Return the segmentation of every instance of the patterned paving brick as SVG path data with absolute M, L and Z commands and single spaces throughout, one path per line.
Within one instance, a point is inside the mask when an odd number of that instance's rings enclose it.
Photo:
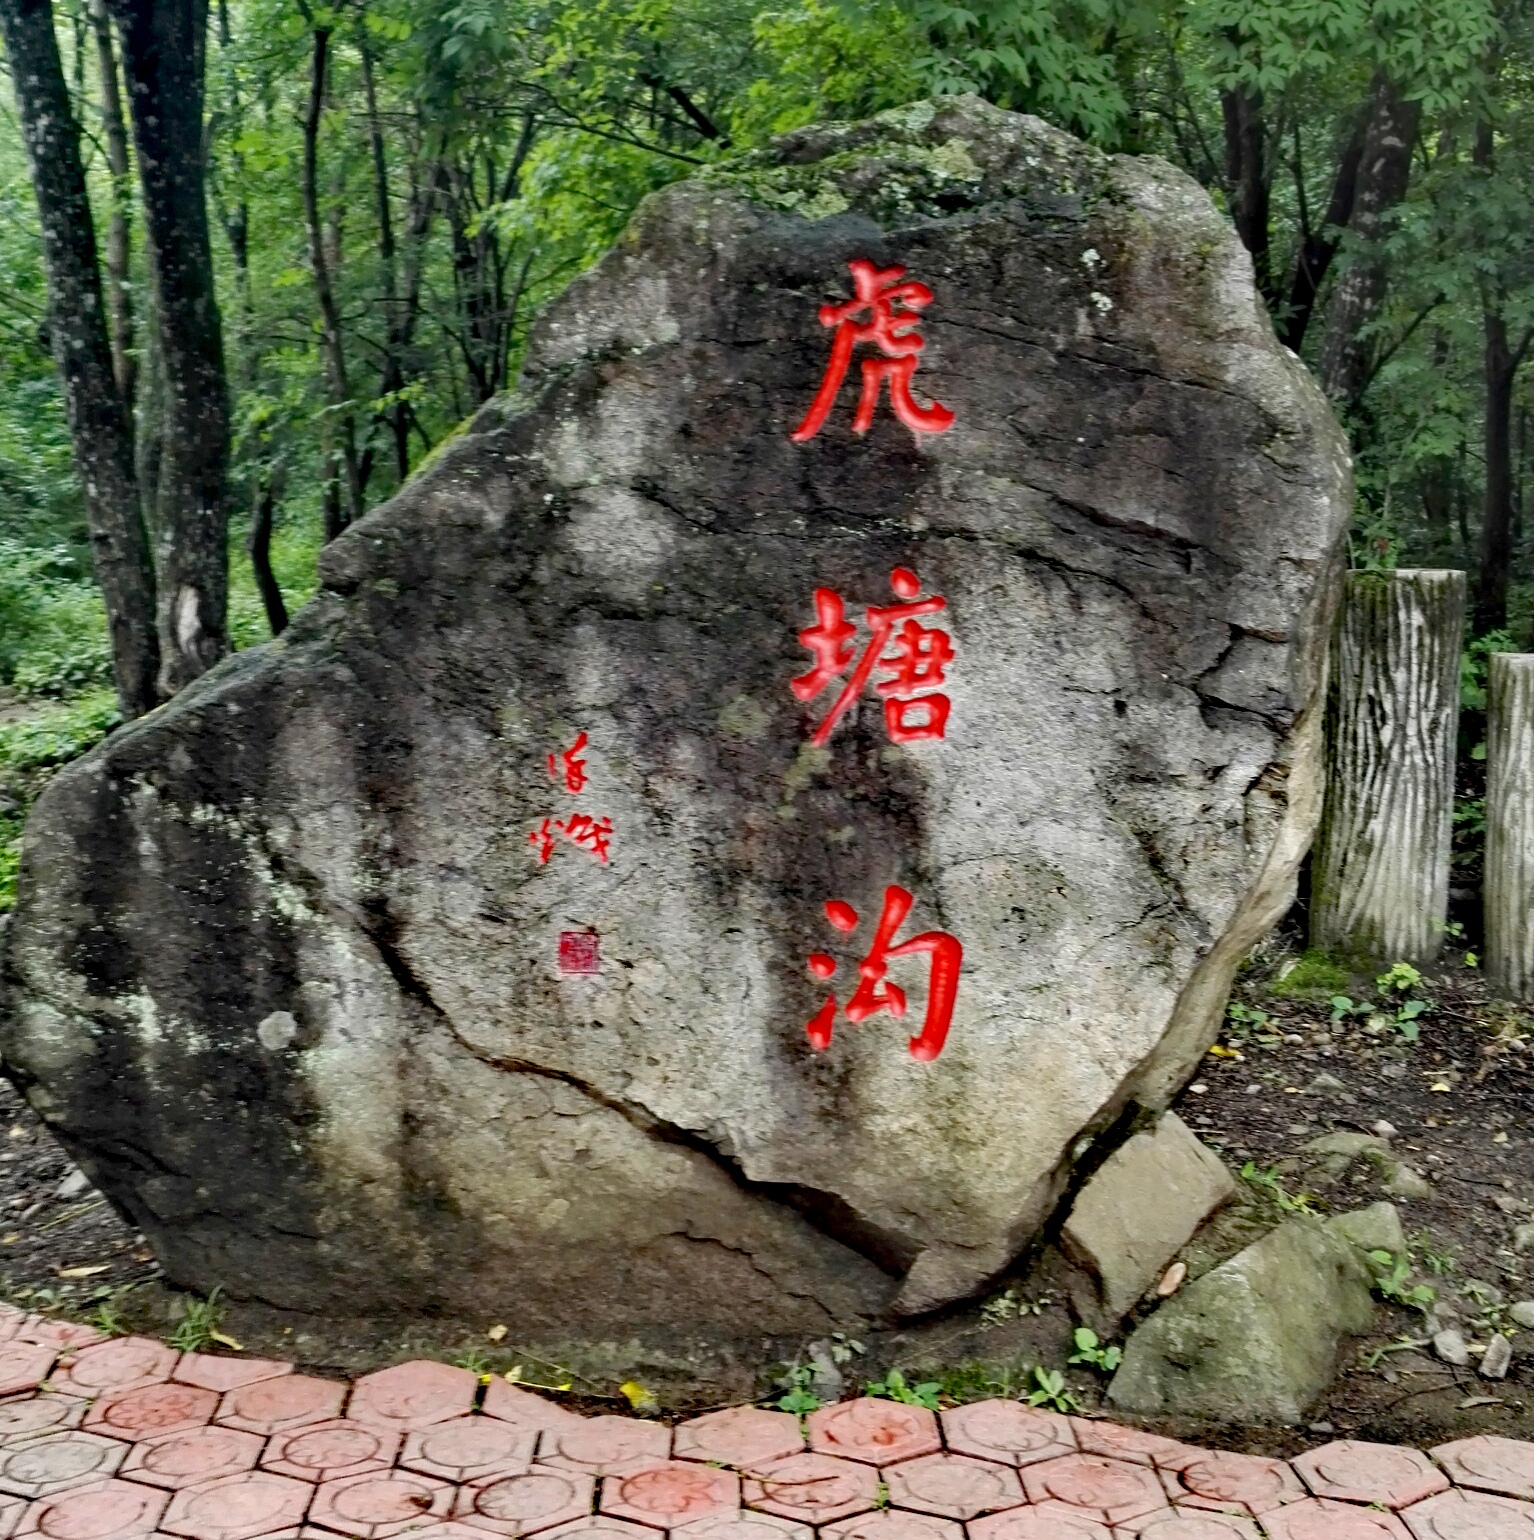
M 863 1397 L 819 1408 L 807 1420 L 810 1447 L 813 1452 L 884 1465 L 938 1451 L 941 1447 L 936 1416 L 928 1409 L 877 1398 Z
M 1352 1440 L 1335 1441 L 1296 1457 L 1291 1463 L 1311 1492 L 1320 1497 L 1400 1508 L 1448 1488 L 1449 1482 L 1422 1452 L 1409 1448 Z
M 1030 1502 L 1058 1501 L 1106 1525 L 1122 1524 L 1169 1506 L 1157 1475 L 1149 1468 L 1097 1455 L 1076 1454 L 1026 1467 L 1020 1472 Z
M 199 1427 L 194 1429 L 164 1433 L 142 1440 L 131 1449 L 119 1472 L 123 1477 L 174 1490 L 254 1469 L 260 1457 L 264 1441 L 257 1435 L 222 1427 Z
M 673 1452 L 676 1458 L 718 1462 L 744 1468 L 799 1452 L 805 1447 L 797 1416 L 746 1405 L 710 1413 L 678 1425 L 673 1432 Z
M 403 1437 L 399 1432 L 371 1427 L 345 1419 L 329 1419 L 273 1435 L 261 1461 L 263 1467 L 285 1476 L 315 1482 L 385 1470 L 393 1466 Z
M 772 1514 L 748 1510 L 678 1526 L 672 1533 L 672 1540 L 814 1540 L 814 1531 L 807 1525 Z
M 1222 1451 L 1201 1451 L 1181 1461 L 1176 1471 L 1164 1471 L 1164 1486 L 1178 1507 L 1237 1513 L 1255 1517 L 1306 1497 L 1306 1489 L 1289 1465 L 1283 1461 Z
M 0 1344 L 0 1396 L 36 1389 L 48 1375 L 57 1355 L 55 1349 L 43 1345 L 14 1341 Z
M 272 1536 L 301 1522 L 316 1488 L 269 1472 L 253 1471 L 204 1482 L 175 1492 L 159 1527 L 165 1532 L 195 1540 L 253 1540 L 257 1536 Z
M 0 1540 L 6 1540 L 12 1535 L 27 1513 L 30 1506 L 25 1499 L 17 1497 L 0 1497 Z
M 1080 1510 L 1055 1501 L 1047 1501 L 1034 1506 L 1009 1510 L 972 1521 L 967 1527 L 970 1540 L 1113 1540 L 1113 1532 L 1102 1524 L 1083 1515 Z
M 852 1517 L 827 1526 L 821 1532 L 822 1540 L 964 1540 L 964 1530 L 958 1522 L 935 1515 L 895 1509 L 886 1510 Z
M 106 1334 L 84 1323 L 35 1315 L 28 1317 L 14 1334 L 17 1340 L 35 1343 L 50 1347 L 60 1354 L 77 1352 L 88 1346 L 109 1340 Z
M 1395 1515 L 1329 1499 L 1309 1498 L 1271 1511 L 1263 1516 L 1260 1524 L 1270 1540 L 1410 1540 L 1408 1532 Z
M 93 1405 L 83 1424 L 87 1429 L 131 1441 L 161 1433 L 185 1430 L 210 1423 L 220 1400 L 214 1392 L 189 1385 L 158 1383 L 104 1396 Z
M 220 1404 L 217 1419 L 220 1423 L 256 1433 L 269 1435 L 338 1417 L 348 1389 L 344 1383 L 295 1374 L 261 1381 L 237 1388 L 225 1394 Z
M 1188 1457 L 1203 1452 L 1189 1445 L 1137 1428 L 1105 1421 L 1072 1416 L 1068 1419 L 1082 1452 L 1103 1455 L 1135 1463 L 1173 1468 Z
M 578 1414 L 544 1397 L 525 1390 L 496 1377 L 486 1388 L 481 1409 L 487 1415 L 537 1428 L 565 1426 L 585 1420 Z
M 180 1356 L 172 1376 L 175 1381 L 193 1385 L 222 1394 L 245 1385 L 293 1373 L 294 1365 L 290 1362 L 270 1359 L 225 1357 L 188 1351 Z
M 0 1403 L 0 1447 L 16 1444 L 45 1434 L 78 1427 L 90 1405 L 86 1400 L 47 1393 L 38 1393 Z
M 605 1515 L 592 1515 L 540 1532 L 540 1540 L 613 1540 L 657 1540 L 657 1530 Z M 485 1530 L 465 1528 L 465 1537 L 473 1536 L 473 1540 L 484 1540 Z M 429 1540 L 446 1540 L 441 1530 L 432 1530 Z
M 31 1506 L 15 1532 L 19 1535 L 41 1535 L 53 1540 L 134 1540 L 154 1534 L 168 1500 L 168 1494 L 150 1487 L 109 1479 L 47 1497 Z
M 119 1441 L 84 1432 L 71 1431 L 47 1436 L 0 1451 L 0 1491 L 33 1499 L 72 1487 L 100 1481 L 115 1474 L 126 1455 L 128 1446 Z
M 1458 1485 L 1518 1498 L 1534 1499 L 1534 1444 L 1491 1435 L 1479 1435 L 1436 1447 L 1430 1452 Z
M 740 1478 L 735 1472 L 683 1461 L 666 1461 L 626 1475 L 610 1476 L 602 1481 L 600 1511 L 625 1519 L 669 1529 L 689 1522 L 731 1515 L 740 1508 Z
M 1154 1514 L 1115 1529 L 1116 1540 L 1261 1540 L 1257 1522 L 1249 1518 L 1234 1515 L 1205 1512 L 1172 1511 Z
M 814 1453 L 802 1453 L 767 1463 L 750 1472 L 743 1485 L 743 1499 L 748 1506 L 804 1523 L 816 1524 L 829 1523 L 875 1507 L 880 1483 L 876 1469 L 866 1464 Z
M 957 1521 L 969 1520 L 985 1513 L 1021 1505 L 1026 1499 L 1014 1468 L 956 1453 L 935 1453 L 887 1467 L 882 1472 L 892 1504 Z
M 1015 1401 L 991 1399 L 944 1410 L 940 1415 L 946 1447 L 952 1451 L 1019 1466 L 1076 1452 L 1078 1446 L 1069 1420 L 1060 1414 L 1029 1407 Z
M 470 1412 L 408 1435 L 399 1462 L 406 1469 L 456 1482 L 465 1482 L 495 1475 L 513 1475 L 529 1470 L 540 1434 L 537 1430 Z
M 600 1476 L 623 1474 L 638 1467 L 667 1459 L 670 1453 L 671 1429 L 658 1424 L 616 1416 L 599 1416 L 543 1430 L 539 1456 L 540 1463 L 557 1468 L 581 1471 Z
M 536 1466 L 528 1473 L 506 1477 L 494 1477 L 460 1488 L 452 1517 L 457 1521 L 479 1530 L 509 1536 L 517 1536 L 556 1528 L 590 1516 L 596 1480 L 589 1472 Z M 646 1531 L 646 1540 L 653 1540 L 653 1530 Z M 621 1522 L 615 1519 L 608 1519 L 609 1525 Z
M 0 1308 L 0 1342 L 7 1341 L 14 1337 L 29 1318 L 27 1312 L 8 1304 L 2 1304 Z
M 352 1420 L 406 1432 L 418 1430 L 472 1410 L 478 1389 L 478 1377 L 469 1370 L 427 1360 L 415 1360 L 363 1377 L 355 1382 L 346 1414 Z
M 1415 1540 L 1534 1540 L 1534 1507 L 1521 1501 L 1478 1492 L 1449 1491 L 1441 1493 L 1406 1509 L 1401 1515 Z
M 168 1380 L 180 1355 L 173 1349 L 150 1338 L 132 1336 L 114 1339 L 85 1348 L 50 1376 L 50 1387 L 57 1392 L 91 1399 L 113 1391 L 121 1391 Z
M 455 1492 L 451 1484 L 419 1473 L 393 1470 L 347 1477 L 323 1483 L 317 1488 L 309 1516 L 311 1522 L 358 1540 L 383 1540 L 411 1529 L 420 1530 L 427 1519 L 445 1519 L 450 1512 Z

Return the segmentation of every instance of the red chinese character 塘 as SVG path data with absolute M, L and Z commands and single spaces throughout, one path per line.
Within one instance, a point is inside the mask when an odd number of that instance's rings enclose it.
M 947 932 L 929 931 L 898 944 L 891 944 L 913 905 L 913 894 L 896 884 L 885 889 L 883 908 L 869 952 L 858 966 L 859 984 L 845 1007 L 846 1019 L 857 1024 L 882 1010 L 903 1018 L 907 1007 L 906 991 L 886 978 L 889 959 L 927 953 L 931 960 L 927 1008 L 921 1032 L 909 1041 L 909 1051 L 918 1061 L 931 1062 L 942 1052 L 951 1024 L 963 955 L 961 943 Z M 810 1044 L 817 1050 L 825 1050 L 831 1043 L 838 1002 L 833 993 L 806 1027 Z M 835 928 L 850 933 L 859 923 L 853 906 L 835 899 L 824 906 L 826 917 Z M 813 953 L 808 959 L 808 968 L 815 977 L 828 980 L 837 970 L 837 962 L 827 953 Z
M 918 599 L 921 585 L 914 571 L 898 567 L 891 573 L 891 589 L 906 603 L 866 609 L 864 619 L 873 636 L 810 741 L 815 746 L 823 746 L 839 720 L 864 691 L 876 668 L 885 676 L 875 682 L 875 690 L 884 700 L 886 731 L 892 743 L 944 738 L 951 703 L 947 695 L 934 692 L 946 682 L 946 668 L 955 656 L 948 632 L 921 624 L 917 617 L 941 611 L 947 602 L 940 596 Z M 834 590 L 823 588 L 815 590 L 816 624 L 797 634 L 800 642 L 815 657 L 812 669 L 790 681 L 793 693 L 803 702 L 811 699 L 844 674 L 853 661 L 856 627 L 846 621 L 843 598 Z
M 882 356 L 862 359 L 862 388 L 852 430 L 860 436 L 871 429 L 883 381 L 888 380 L 891 406 L 898 420 L 915 432 L 940 433 L 951 427 L 955 414 L 937 402 L 923 409 L 911 395 L 911 382 L 925 341 L 917 332 L 921 312 L 933 299 L 932 291 L 919 281 L 902 281 L 905 267 L 879 268 L 864 258 L 850 262 L 856 297 L 841 304 L 820 306 L 820 324 L 836 328 L 830 359 L 823 379 L 805 418 L 790 436 L 801 443 L 815 436 L 823 426 L 845 378 L 855 347 L 860 343 L 875 344 Z
M 570 748 L 557 756 L 552 753 L 547 756 L 548 771 L 551 779 L 557 782 L 562 781 L 567 791 L 573 795 L 580 793 L 588 780 L 583 753 L 588 741 L 588 734 L 581 732 Z

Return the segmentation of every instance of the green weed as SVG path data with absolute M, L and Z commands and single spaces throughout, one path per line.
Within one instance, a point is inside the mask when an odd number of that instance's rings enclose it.
M 920 1406 L 936 1411 L 939 1405 L 938 1396 L 941 1389 L 940 1381 L 928 1381 L 913 1385 L 908 1384 L 902 1371 L 897 1368 L 891 1368 L 882 1380 L 865 1385 L 865 1395 L 889 1399 L 906 1404 Z
M 1081 1410 L 1081 1403 L 1067 1388 L 1064 1373 L 1058 1370 L 1050 1370 L 1038 1365 L 1033 1371 L 1032 1376 L 1035 1388 L 1028 1393 L 1025 1399 L 1029 1405 L 1037 1406 L 1046 1405 L 1058 1412 L 1069 1413 Z
M 1072 1335 L 1076 1350 L 1067 1361 L 1071 1364 L 1087 1364 L 1103 1372 L 1110 1373 L 1117 1369 L 1122 1361 L 1123 1351 L 1118 1345 L 1103 1345 L 1094 1331 L 1086 1327 L 1077 1327 Z
M 216 1285 L 204 1301 L 190 1296 L 185 1302 L 182 1318 L 167 1339 L 170 1345 L 187 1352 L 202 1351 L 220 1336 L 226 1310 L 219 1298 L 220 1290 Z

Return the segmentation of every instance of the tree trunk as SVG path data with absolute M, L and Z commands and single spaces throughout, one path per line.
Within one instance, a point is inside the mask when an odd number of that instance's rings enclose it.
M 114 374 L 132 428 L 136 375 L 130 281 L 130 229 L 131 189 L 126 125 L 122 109 L 115 52 L 104 0 L 90 0 L 90 17 L 95 35 L 100 82 L 103 137 L 111 180 L 112 199 L 106 250 L 106 279 Z
M 1404 100 L 1388 78 L 1377 78 L 1359 168 L 1350 230 L 1358 246 L 1350 264 L 1336 281 L 1328 308 L 1318 370 L 1324 391 L 1348 414 L 1356 410 L 1371 375 L 1376 348 L 1365 332 L 1383 303 L 1388 278 L 1383 245 L 1391 212 L 1404 196 L 1409 182 L 1411 155 L 1421 115 L 1421 102 Z
M 1512 523 L 1511 409 L 1518 359 L 1509 343 L 1505 318 L 1499 306 L 1490 303 L 1483 316 L 1485 405 L 1484 422 L 1485 488 L 1473 630 L 1478 635 L 1505 628 L 1512 549 Z
M 154 581 L 134 477 L 132 436 L 126 409 L 117 388 L 106 324 L 92 215 L 80 153 L 78 125 L 72 111 L 47 0 L 0 0 L 0 19 L 39 212 L 48 295 L 51 342 L 61 381 L 91 538 L 94 569 L 107 610 L 117 692 L 124 714 L 131 717 L 151 709 L 157 702 Z
M 1328 719 L 1326 804 L 1312 865 L 1311 944 L 1333 955 L 1378 964 L 1432 961 L 1440 947 L 1446 922 L 1459 690 L 1459 665 L 1466 595 L 1465 573 L 1456 571 L 1349 572 L 1332 655 Z
M 338 429 L 340 457 L 344 472 L 346 500 L 340 528 L 362 516 L 363 500 L 353 414 L 348 406 L 350 395 L 339 309 L 335 298 L 318 195 L 318 140 L 325 97 L 330 35 L 329 29 L 317 28 L 312 33 L 311 81 L 308 105 L 303 127 L 302 191 L 312 267 L 322 323 L 322 349 L 332 407 L 340 409 L 330 415 Z M 327 530 L 327 540 L 341 531 L 338 527 L 333 533 Z
M 1319 291 L 1339 247 L 1342 232 L 1351 219 L 1356 195 L 1358 171 L 1363 155 L 1368 112 L 1361 112 L 1339 159 L 1325 215 L 1321 227 L 1305 231 L 1297 259 L 1281 333 L 1284 344 L 1299 354 L 1312 319 Z
M 359 35 L 358 45 L 368 126 L 380 274 L 380 297 L 385 319 L 385 336 L 379 384 L 380 397 L 394 397 L 403 388 L 402 331 L 404 319 L 397 290 L 397 264 L 384 135 L 378 105 L 372 54 L 365 35 Z M 408 474 L 408 409 L 406 403 L 395 399 L 380 413 L 394 440 L 397 480 L 402 484 Z M 360 479 L 365 486 L 372 466 L 372 449 L 367 450 Z
M 162 693 L 173 694 L 218 661 L 227 650 L 227 475 L 230 453 L 230 423 L 220 318 L 216 302 L 206 206 L 203 120 L 206 0 L 108 0 L 118 26 L 138 161 L 154 299 L 153 309 L 164 387 L 155 518 Z
M 1238 234 L 1251 255 L 1257 284 L 1271 310 L 1276 309 L 1278 298 L 1272 280 L 1270 253 L 1270 182 L 1267 164 L 1262 96 L 1243 86 L 1222 92 L 1226 153 L 1226 178 L 1230 194 L 1231 212 Z
M 1518 1001 L 1534 1000 L 1534 654 L 1492 654 L 1488 660 L 1487 698 L 1486 831 L 1483 889 L 1486 975 L 1497 997 Z
M 263 467 L 260 474 L 247 547 L 257 585 L 273 637 L 280 635 L 289 623 L 286 606 L 270 563 L 270 545 L 275 513 L 275 497 L 268 468 Z

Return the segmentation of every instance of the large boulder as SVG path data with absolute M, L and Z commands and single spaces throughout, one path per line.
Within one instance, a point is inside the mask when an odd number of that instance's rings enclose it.
M 1273 339 L 1246 256 L 1224 218 L 1190 180 L 1154 158 L 1106 157 L 1037 122 L 965 98 L 808 130 L 649 198 L 615 250 L 550 308 L 535 328 L 518 395 L 495 403 L 401 494 L 335 541 L 321 559 L 322 590 L 281 640 L 232 659 L 56 778 L 35 807 L 9 954 L 4 1063 L 94 1181 L 148 1234 L 172 1279 L 310 1310 L 514 1309 L 524 1329 L 820 1330 L 836 1320 L 936 1308 L 984 1287 L 1040 1229 L 1068 1187 L 1073 1160 L 1185 1080 L 1214 1032 L 1236 961 L 1288 903 L 1319 794 L 1316 693 L 1349 498 L 1347 459 L 1329 409 L 1297 360 Z M 875 957 L 855 1001 L 876 920 L 903 888 L 912 906 L 889 980 L 912 992 L 904 1024 L 886 1010 L 855 1026 L 823 1004 L 898 1004 Z M 816 312 L 848 299 L 849 263 L 888 312 L 880 268 L 906 266 L 906 309 L 886 313 Z M 872 624 L 892 626 L 885 662 L 818 743 Z M 816 432 L 806 423 L 837 339 L 858 344 L 847 382 Z M 865 609 L 941 596 L 908 627 Z M 860 380 L 878 389 L 870 431 L 854 433 Z M 943 988 L 958 987 L 947 1043 L 938 1044 Z

